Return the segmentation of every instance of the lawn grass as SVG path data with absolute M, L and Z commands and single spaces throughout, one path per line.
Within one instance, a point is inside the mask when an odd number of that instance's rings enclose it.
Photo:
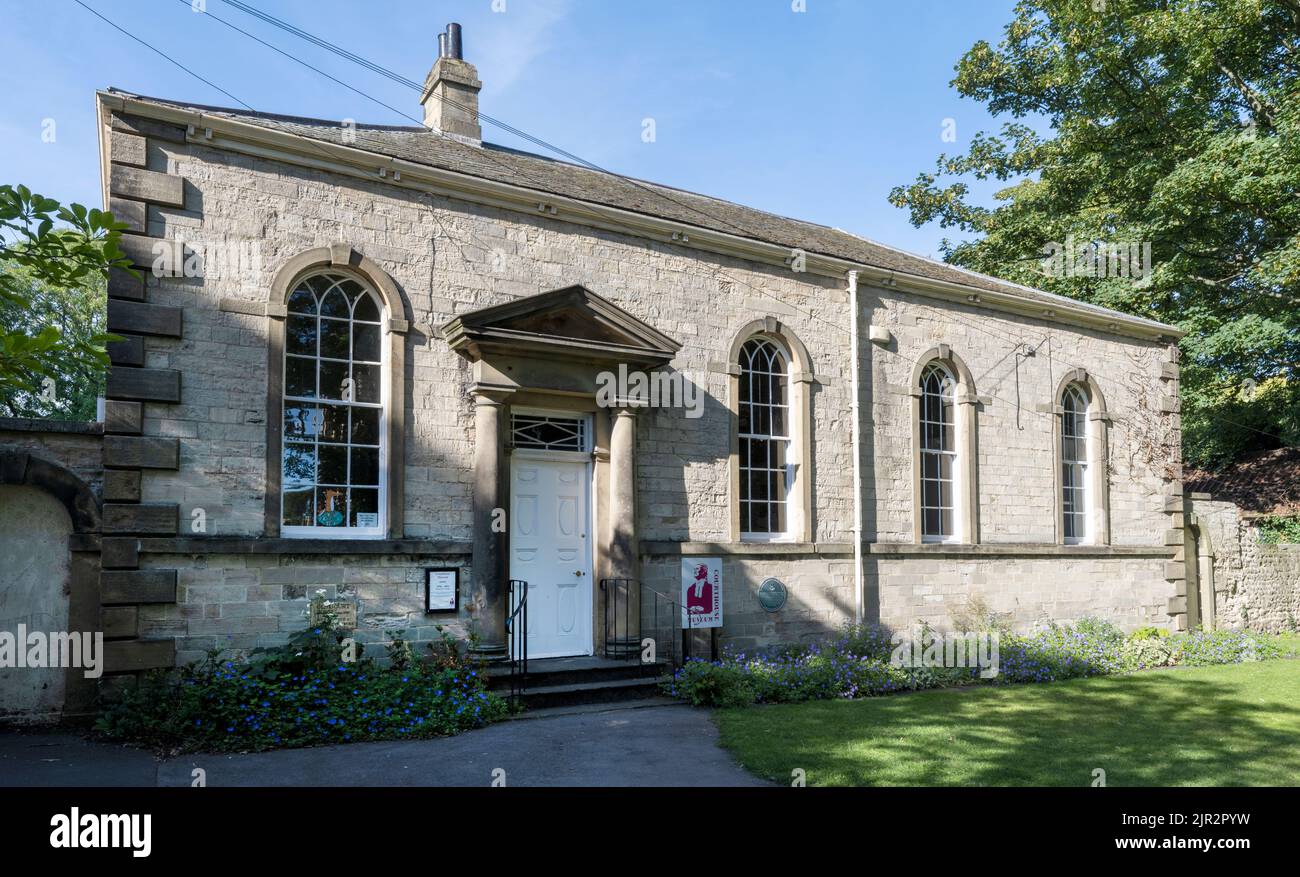
M 803 769 L 808 786 L 916 785 L 921 786 L 1088 786 L 1096 768 L 1104 769 L 1107 786 L 1229 786 L 1300 785 L 1300 660 L 1275 660 L 1256 663 L 1158 671 L 1039 684 L 938 690 L 859 700 L 821 701 L 716 711 L 722 742 L 744 767 L 760 776 L 788 784 L 794 770 Z

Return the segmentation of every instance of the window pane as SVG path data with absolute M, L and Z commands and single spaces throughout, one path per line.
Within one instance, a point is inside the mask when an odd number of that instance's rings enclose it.
M 774 407 L 771 411 L 772 420 L 771 425 L 772 434 L 782 436 L 788 435 L 786 420 L 786 408 Z
M 286 405 L 284 411 L 284 434 L 285 438 L 306 437 L 313 437 L 319 432 L 321 420 L 321 412 L 314 406 Z
M 348 379 L 348 364 L 341 362 L 321 361 L 320 372 L 320 394 L 322 398 L 331 399 L 344 399 L 344 381 Z
M 285 486 L 299 488 L 305 485 L 313 485 L 316 480 L 315 446 L 310 444 L 286 443 L 283 456 L 283 482 Z
M 350 302 L 355 302 L 361 295 L 363 291 L 362 287 L 352 279 L 344 279 L 338 285 L 338 289 L 343 292 Z
M 770 472 L 769 485 L 769 495 L 771 499 L 783 501 L 786 499 L 786 479 L 784 470 Z
M 379 453 L 377 448 L 358 448 L 354 447 L 351 451 L 350 483 L 354 485 L 379 485 Z
M 292 294 L 287 303 L 288 312 L 293 313 L 312 315 L 316 314 L 316 299 L 309 287 L 299 286 Z
M 347 359 L 349 355 L 349 323 L 343 321 L 322 319 L 320 327 L 320 356 L 338 359 Z
M 348 407 L 331 405 L 323 407 L 323 421 L 320 431 L 320 439 L 327 442 L 344 443 L 348 442 Z
M 785 469 L 785 442 L 767 442 L 767 462 L 768 468 L 775 469 Z
M 285 384 L 285 393 L 288 396 L 310 398 L 316 397 L 316 360 L 294 357 L 288 357 L 286 361 Z
M 318 449 L 318 483 L 323 484 L 341 485 L 347 483 L 347 473 L 348 451 L 347 447 L 322 444 Z
M 321 303 L 320 312 L 322 316 L 336 317 L 346 319 L 350 317 L 350 308 L 346 299 L 338 289 L 334 289 L 325 295 Z
M 290 353 L 313 356 L 317 354 L 316 342 L 317 334 L 317 320 L 313 317 L 289 316 L 286 321 L 286 350 Z
M 939 477 L 939 456 L 934 454 L 921 453 L 922 479 L 935 479 Z
M 769 507 L 767 503 L 751 503 L 751 525 L 750 532 L 759 533 L 768 533 L 772 532 L 769 513 Z
M 350 493 L 349 516 L 349 525 L 356 527 L 374 527 L 379 525 L 378 512 L 378 490 L 365 488 L 353 488 Z
M 945 508 L 940 510 L 940 525 L 941 529 L 938 535 L 949 536 L 954 535 L 954 514 L 952 508 Z
M 767 486 L 767 473 L 762 469 L 751 471 L 749 478 L 749 484 L 750 488 L 748 496 L 751 500 L 766 500 L 768 497 Z
M 925 509 L 923 513 L 923 535 L 930 536 L 938 536 L 943 535 L 940 526 L 940 512 L 936 509 Z
M 771 507 L 771 532 L 782 533 L 786 531 L 785 512 L 785 503 L 778 503 Z
M 352 444 L 373 445 L 378 445 L 380 436 L 379 423 L 379 410 L 367 408 L 352 408 L 352 425 L 351 440 Z
M 354 310 L 354 319 L 358 320 L 376 322 L 380 321 L 380 313 L 377 305 L 371 295 L 367 294 L 361 296 L 356 303 Z
M 950 482 L 953 480 L 953 467 L 954 457 L 950 454 L 937 455 L 938 464 L 938 477 L 945 481 Z
M 923 507 L 930 508 L 936 507 L 940 505 L 940 497 L 939 482 L 930 480 L 926 480 L 922 482 L 922 503 Z
M 375 403 L 380 402 L 381 392 L 380 382 L 381 378 L 380 365 L 353 365 L 353 400 L 358 402 Z
M 283 492 L 283 516 L 282 521 L 284 526 L 311 526 L 314 514 L 314 488 L 309 486 L 304 488 L 286 488 Z
M 347 518 L 346 513 L 346 489 L 339 487 L 319 487 L 317 491 L 318 504 L 316 512 L 316 525 L 324 527 L 337 527 L 344 526 Z
M 379 362 L 381 358 L 380 337 L 380 331 L 378 326 L 359 324 L 353 324 L 353 345 L 352 358 L 356 361 Z

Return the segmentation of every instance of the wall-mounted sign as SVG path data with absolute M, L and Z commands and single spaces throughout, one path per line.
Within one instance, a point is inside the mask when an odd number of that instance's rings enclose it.
M 426 613 L 453 612 L 458 611 L 458 584 L 459 568 L 437 569 L 426 569 Z
M 785 605 L 788 595 L 786 586 L 779 580 L 775 578 L 767 578 L 760 585 L 757 592 L 758 601 L 764 610 L 770 612 L 775 612 L 779 610 Z
M 310 612 L 310 624 L 320 624 L 325 614 L 332 614 L 336 619 L 336 623 L 339 628 L 347 630 L 354 630 L 357 625 L 357 604 L 350 602 L 328 601 L 329 602 L 312 601 Z
M 722 589 L 722 558 L 709 558 L 691 557 L 682 559 L 681 575 L 682 627 L 694 629 L 705 628 L 718 628 L 723 626 Z

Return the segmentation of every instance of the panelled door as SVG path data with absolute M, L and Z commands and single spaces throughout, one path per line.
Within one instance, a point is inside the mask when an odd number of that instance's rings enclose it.
M 585 460 L 539 451 L 516 450 L 511 456 L 511 518 L 508 534 L 510 549 L 510 578 L 528 581 L 528 657 L 592 655 L 592 615 L 591 544 L 589 521 L 589 464 Z

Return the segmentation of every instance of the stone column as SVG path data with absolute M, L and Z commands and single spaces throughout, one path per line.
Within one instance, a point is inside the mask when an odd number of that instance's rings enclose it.
M 507 533 L 494 531 L 495 510 L 505 508 L 507 478 L 502 430 L 506 405 L 503 394 L 475 390 L 475 447 L 472 508 L 473 514 L 473 550 L 471 598 L 479 641 L 474 653 L 487 660 L 500 660 L 508 657 L 505 627 L 508 599 L 507 587 L 508 579 Z
M 612 629 L 606 632 L 615 655 L 640 650 L 640 616 L 639 547 L 636 524 L 635 466 L 636 414 L 632 407 L 621 407 L 614 412 L 610 443 L 610 502 L 609 507 L 610 535 L 608 568 L 611 576 L 628 581 L 612 589 L 605 598 L 613 604 L 610 621 Z

